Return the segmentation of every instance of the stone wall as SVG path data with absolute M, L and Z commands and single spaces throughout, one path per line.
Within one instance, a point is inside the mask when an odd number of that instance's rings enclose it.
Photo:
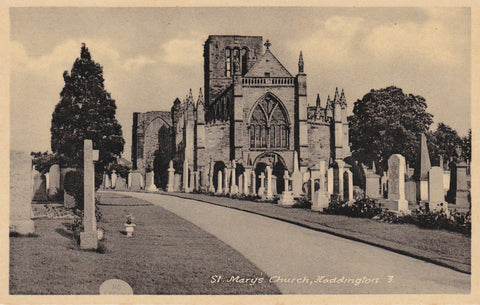
M 326 123 L 317 123 L 309 122 L 308 127 L 309 156 L 308 158 L 310 163 L 315 163 L 319 160 L 324 160 L 328 162 L 330 155 L 330 126 Z
M 199 165 L 206 165 L 209 163 L 210 157 L 213 157 L 214 161 L 224 161 L 226 164 L 230 159 L 230 125 L 227 121 L 227 123 L 223 123 L 209 124 L 205 125 L 206 143 L 205 154 L 197 156 Z

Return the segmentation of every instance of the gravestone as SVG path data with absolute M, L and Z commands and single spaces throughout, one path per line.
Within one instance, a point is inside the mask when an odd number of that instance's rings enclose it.
M 244 179 L 244 192 L 246 195 L 250 195 L 251 194 L 250 189 L 250 184 L 251 170 L 248 168 L 246 168 L 244 174 L 243 173 Z
M 98 239 L 97 226 L 95 212 L 95 178 L 94 161 L 98 161 L 98 150 L 94 152 L 93 147 L 92 140 L 84 140 L 84 207 L 83 228 L 83 232 L 80 233 L 80 247 L 83 249 L 97 249 L 98 245 Z
M 444 181 L 444 190 L 446 196 L 450 186 L 450 180 L 451 174 L 449 170 L 444 170 L 444 177 L 443 175 Z
M 143 177 L 141 173 L 142 172 L 132 172 L 131 175 L 131 190 L 138 190 L 143 189 Z
M 178 173 L 175 173 L 174 176 L 174 191 L 176 192 L 180 192 L 181 188 L 182 174 Z
M 116 189 L 116 185 L 117 175 L 115 170 L 113 170 L 111 176 L 111 187 L 114 189 Z
M 365 194 L 367 197 L 376 199 L 380 198 L 380 176 L 376 174 L 372 171 L 366 171 L 365 176 Z
M 216 193 L 218 194 L 222 194 L 223 192 L 222 184 L 223 180 L 222 172 L 223 171 L 219 170 L 217 176 L 217 189 Z
M 174 186 L 175 170 L 173 166 L 173 162 L 171 159 L 169 163 L 168 174 L 168 179 L 167 188 L 167 192 L 174 192 Z
M 428 187 L 429 192 L 429 196 L 428 200 L 429 204 L 429 207 L 432 211 L 441 209 L 440 203 L 441 204 L 445 202 L 443 183 L 443 169 L 440 167 L 432 167 L 429 172 L 429 178 L 428 182 L 429 188 Z
M 416 201 L 416 191 L 417 183 L 414 181 L 410 180 L 405 182 L 405 197 L 408 202 L 415 203 Z
M 126 190 L 127 188 L 126 182 L 125 178 L 124 178 L 120 176 L 118 176 L 116 180 L 116 184 L 115 189 L 118 190 Z
M 272 193 L 273 195 L 277 195 L 278 194 L 277 187 L 277 176 L 276 176 L 272 174 L 271 185 L 272 183 Z
M 271 167 L 267 165 L 266 168 L 266 174 L 267 172 L 266 179 L 267 177 L 266 186 L 266 192 L 264 198 L 265 199 L 269 200 L 273 198 L 272 189 L 272 171 Z
M 230 194 L 237 194 L 238 192 L 238 187 L 236 183 L 236 162 L 237 161 L 233 160 L 232 161 L 231 177 L 231 181 Z
M 303 176 L 299 168 L 299 164 L 298 155 L 297 151 L 294 151 L 294 163 L 293 172 L 291 177 L 292 191 L 294 198 L 297 198 L 301 196 L 302 192 L 303 180 Z
M 242 173 L 238 178 L 238 189 L 240 194 L 244 194 L 244 173 Z
M 44 201 L 48 200 L 46 186 L 46 178 L 39 172 L 34 169 L 33 172 L 33 200 L 36 201 Z
M 320 185 L 316 191 L 314 186 L 314 190 L 311 209 L 311 210 L 316 211 L 322 211 L 329 206 L 330 198 L 328 197 L 330 197 L 326 192 Z
M 258 196 L 263 197 L 265 194 L 265 176 L 264 172 L 261 172 L 260 177 L 259 175 L 260 181 L 260 186 L 258 190 Z
M 32 181 L 32 158 L 28 152 L 11 151 L 10 154 L 10 224 L 9 228 L 10 232 L 16 232 L 20 234 L 24 234 L 35 233 L 34 223 L 31 218 L 33 214 L 31 205 L 33 188 Z
M 58 164 L 54 164 L 50 167 L 49 172 L 49 182 L 48 197 L 52 199 L 57 199 L 59 195 L 60 189 L 60 168 Z
M 111 181 L 108 174 L 105 174 L 104 179 L 105 179 L 104 182 L 104 188 L 106 189 L 110 189 L 111 187 Z M 130 174 L 129 175 L 130 177 Z
M 111 279 L 102 283 L 99 289 L 100 296 L 101 295 L 133 295 L 133 290 L 129 284 L 122 280 L 118 279 Z
M 151 171 L 146 173 L 146 186 L 145 190 L 148 192 L 158 192 L 158 190 L 155 184 L 154 183 L 154 171 Z
M 208 180 L 209 178 L 209 192 L 213 193 L 215 192 L 214 181 L 213 182 L 214 176 L 214 167 L 213 160 L 214 159 L 210 158 L 209 175 Z
M 348 201 L 352 201 L 354 200 L 353 195 L 353 176 L 352 172 L 348 169 L 347 168 L 344 172 L 343 177 L 343 196 L 344 200 Z
M 455 196 L 453 201 L 456 204 L 456 208 L 466 209 L 470 208 L 469 194 L 469 190 L 467 182 L 467 164 L 463 160 L 459 160 L 461 161 L 455 163 L 452 167 L 451 183 L 450 192 Z
M 393 210 L 400 211 L 408 211 L 408 203 L 405 199 L 405 159 L 402 155 L 398 154 L 393 154 L 388 160 L 388 199 L 394 202 Z
M 431 164 L 428 151 L 425 134 L 421 134 L 420 144 L 417 156 L 417 159 L 414 176 L 417 182 L 417 200 L 426 201 L 428 200 L 428 173 L 431 167 Z
M 329 195 L 333 194 L 334 183 L 333 178 L 334 180 L 334 170 L 333 168 L 329 168 L 327 172 L 327 191 Z
M 183 190 L 185 193 L 189 193 L 190 191 L 188 184 L 189 182 L 189 167 L 187 158 L 185 158 L 183 165 L 183 172 L 182 179 L 183 185 L 182 183 Z
M 255 171 L 252 170 L 251 173 L 251 177 L 250 181 L 251 181 L 250 191 L 250 195 L 256 196 L 255 195 L 257 194 L 256 189 L 256 176 Z
M 230 180 L 230 177 L 231 169 L 226 167 L 224 170 L 223 179 L 224 179 L 223 184 L 223 193 L 225 194 L 229 194 L 230 190 L 229 184 Z
M 129 189 L 131 189 L 132 175 L 132 171 L 130 170 L 128 174 L 127 181 L 128 190 Z
M 284 173 L 284 183 L 285 187 L 284 191 L 280 197 L 278 204 L 282 206 L 291 206 L 295 203 L 292 192 L 290 190 L 290 178 L 287 170 L 285 170 Z

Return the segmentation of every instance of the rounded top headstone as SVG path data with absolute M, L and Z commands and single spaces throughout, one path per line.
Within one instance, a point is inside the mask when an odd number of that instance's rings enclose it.
M 133 290 L 129 284 L 122 280 L 118 279 L 111 279 L 102 283 L 99 289 L 101 295 L 133 295 Z

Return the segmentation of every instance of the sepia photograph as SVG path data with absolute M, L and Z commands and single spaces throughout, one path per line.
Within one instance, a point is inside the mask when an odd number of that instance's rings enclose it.
M 410 302 L 434 304 L 418 296 L 454 295 L 435 299 L 435 304 L 459 302 L 476 292 L 472 279 L 472 130 L 473 18 L 471 5 L 388 7 L 299 5 L 255 6 L 195 5 L 96 6 L 30 5 L 15 2 L 6 8 L 7 84 L 9 95 L 1 114 L 8 116 L 5 181 L 9 205 L 5 219 L 9 224 L 5 264 L 6 296 L 80 296 L 84 295 L 175 296 L 230 296 L 239 303 L 282 304 L 292 302 L 279 296 L 310 296 L 310 304 L 324 302 L 319 296 L 345 296 L 334 303 L 354 303 L 373 295 L 409 297 Z M 234 296 L 269 296 L 277 299 L 247 299 L 241 303 Z

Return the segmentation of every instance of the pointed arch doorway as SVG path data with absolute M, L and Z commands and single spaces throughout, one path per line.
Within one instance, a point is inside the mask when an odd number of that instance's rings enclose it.
M 286 169 L 287 169 L 286 164 L 282 157 L 278 154 L 274 152 L 267 152 L 258 156 L 255 160 L 253 166 L 255 172 L 256 180 L 256 193 L 260 186 L 260 176 L 262 172 L 266 177 L 266 167 L 269 166 L 272 168 L 272 174 L 277 177 L 276 182 L 276 189 L 278 194 L 280 194 L 284 191 L 285 185 L 283 176 Z

